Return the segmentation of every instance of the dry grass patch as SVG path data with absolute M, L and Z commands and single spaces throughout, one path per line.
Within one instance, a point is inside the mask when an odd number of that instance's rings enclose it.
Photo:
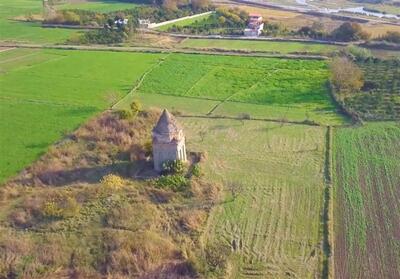
M 152 166 L 151 162 L 130 156 L 132 145 L 141 146 L 144 150 L 151 130 L 159 116 L 159 111 L 142 112 L 135 120 L 122 120 L 112 113 L 107 112 L 90 121 L 64 140 L 51 148 L 47 154 L 0 190 L 0 278 L 161 278 L 197 278 L 209 268 L 205 265 L 196 265 L 187 257 L 187 251 L 192 251 L 193 258 L 198 260 L 202 258 L 200 238 L 211 208 L 218 200 L 220 187 L 197 177 L 185 178 L 189 186 L 181 191 L 157 188 L 156 179 L 133 180 L 132 170 Z

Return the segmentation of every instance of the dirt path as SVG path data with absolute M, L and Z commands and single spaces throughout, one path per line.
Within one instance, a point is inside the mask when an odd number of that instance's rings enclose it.
M 9 51 L 15 49 L 15 47 L 7 48 L 9 47 L 0 47 L 0 53 L 3 52 Z

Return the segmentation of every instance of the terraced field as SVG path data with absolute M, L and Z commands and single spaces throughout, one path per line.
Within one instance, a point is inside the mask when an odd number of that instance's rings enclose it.
M 61 138 L 64 133 L 73 129 L 89 117 L 105 109 L 108 105 L 107 96 L 112 94 L 116 100 L 126 94 L 145 71 L 158 61 L 161 56 L 154 54 L 142 54 L 99 52 L 14 49 L 0 53 L 0 110 L 1 118 L 8 120 L 0 122 L 0 143 L 1 149 L 0 172 L 0 183 L 30 163 L 46 150 L 48 146 Z
M 228 191 L 225 202 L 218 206 L 211 218 L 206 235 L 207 241 L 220 240 L 233 248 L 234 252 L 233 263 L 235 267 L 229 278 L 317 278 L 321 275 L 322 243 L 321 221 L 323 202 L 324 178 L 324 154 L 325 128 L 296 125 L 286 125 L 282 126 L 261 121 L 245 121 L 186 118 L 181 118 L 184 124 L 188 142 L 188 150 L 205 152 L 209 155 L 205 164 L 207 174 L 215 180 L 223 183 L 227 189 L 229 184 L 240 185 L 240 193 L 236 199 L 232 199 Z
M 335 257 L 335 278 L 400 278 L 400 245 L 399 241 L 400 233 L 400 209 L 399 205 L 400 195 L 400 125 L 393 123 L 369 123 L 365 126 L 357 128 L 345 128 L 336 130 L 334 138 L 334 167 L 336 174 L 335 181 L 335 232 L 336 236 L 334 253 Z
M 236 116 L 240 114 L 247 113 L 254 117 L 302 121 L 307 119 L 323 123 L 343 123 L 344 119 L 336 113 L 336 109 L 330 98 L 327 85 L 328 71 L 326 62 L 314 60 L 297 60 L 218 56 L 194 55 L 171 54 L 157 67 L 152 70 L 146 77 L 140 87 L 125 100 L 125 105 L 129 104 L 132 99 L 140 98 L 150 105 L 155 103 L 161 106 L 171 104 L 168 100 L 172 98 L 177 101 L 174 109 L 190 112 L 193 107 L 197 111 L 197 106 L 192 104 L 202 101 L 202 113 L 207 114 Z M 119 105 L 124 106 L 124 101 Z

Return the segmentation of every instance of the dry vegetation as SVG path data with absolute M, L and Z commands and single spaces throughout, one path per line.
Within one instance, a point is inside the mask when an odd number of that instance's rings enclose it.
M 158 111 L 141 112 L 135 120 L 120 120 L 117 115 L 107 112 L 93 119 L 53 147 L 38 161 L 0 189 L 0 278 L 133 278 L 190 278 L 215 270 L 208 262 L 207 253 L 200 240 L 211 208 L 219 199 L 221 187 L 207 182 L 201 177 L 191 177 L 190 187 L 181 192 L 175 192 L 167 188 L 157 188 L 154 178 L 142 180 L 132 179 L 132 174 L 155 175 L 150 171 L 151 163 L 147 159 L 137 160 L 138 152 L 144 152 L 150 131 L 159 115 Z

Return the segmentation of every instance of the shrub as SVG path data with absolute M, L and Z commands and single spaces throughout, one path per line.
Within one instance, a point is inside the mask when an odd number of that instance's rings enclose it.
M 117 175 L 110 174 L 103 176 L 103 177 L 100 182 L 104 187 L 112 189 L 117 189 L 115 190 L 122 188 L 124 185 L 124 180 L 120 177 Z
M 346 54 L 355 60 L 360 61 L 365 61 L 373 57 L 371 51 L 365 48 L 358 47 L 354 45 L 351 45 L 346 48 Z
M 123 110 L 119 110 L 118 113 L 119 118 L 122 119 L 128 119 L 132 117 L 132 114 L 130 110 L 124 109 Z
M 56 199 L 48 201 L 43 204 L 42 211 L 42 215 L 46 218 L 54 219 L 63 218 L 73 217 L 74 216 L 79 212 L 80 206 L 77 202 L 73 197 L 64 195 L 59 195 Z
M 185 171 L 185 165 L 183 161 L 179 160 L 170 160 L 165 162 L 164 162 L 162 166 L 162 170 L 163 174 L 167 175 L 172 174 L 178 174 L 182 175 Z
M 141 103 L 137 100 L 133 101 L 130 105 L 131 113 L 131 117 L 134 118 L 136 117 L 141 110 L 142 108 Z
M 200 177 L 202 174 L 200 167 L 200 165 L 196 164 L 195 164 L 192 169 L 192 175 L 196 177 Z
M 45 203 L 42 210 L 44 217 L 49 218 L 58 218 L 62 217 L 62 209 L 59 208 L 56 202 L 52 201 L 47 201 L 49 202 L 45 202 Z
M 156 186 L 160 188 L 165 188 L 170 189 L 175 192 L 181 192 L 186 190 L 190 185 L 189 181 L 183 176 L 181 175 L 172 175 L 168 176 L 161 176 L 156 182 Z

